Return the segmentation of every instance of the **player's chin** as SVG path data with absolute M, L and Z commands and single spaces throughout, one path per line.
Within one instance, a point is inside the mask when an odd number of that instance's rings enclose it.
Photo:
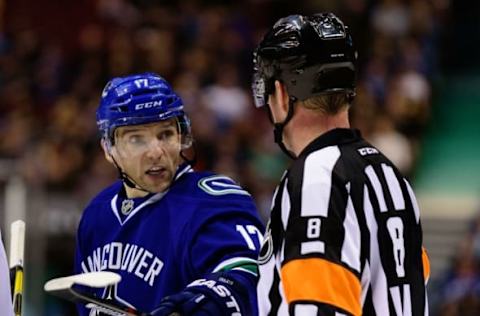
M 149 192 L 156 193 L 158 193 L 166 191 L 170 185 L 172 180 L 172 176 L 157 176 L 147 175 L 145 183 L 145 187 L 147 187 Z

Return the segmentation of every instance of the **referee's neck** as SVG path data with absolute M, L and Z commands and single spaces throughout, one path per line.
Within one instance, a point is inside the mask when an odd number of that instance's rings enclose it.
M 302 152 L 304 148 L 314 140 L 323 134 L 331 130 L 338 128 L 350 128 L 350 125 L 348 117 L 348 108 L 334 115 L 330 115 L 316 111 L 310 110 L 299 105 L 295 110 L 295 115 L 293 115 L 292 120 L 285 126 L 284 135 L 284 141 L 288 149 L 292 151 L 297 156 Z

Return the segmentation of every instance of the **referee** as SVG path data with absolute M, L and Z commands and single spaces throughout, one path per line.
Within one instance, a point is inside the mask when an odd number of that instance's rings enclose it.
M 350 128 L 348 117 L 349 107 L 354 96 L 356 52 L 347 27 L 333 13 L 322 13 L 309 16 L 293 15 L 280 19 L 264 37 L 255 51 L 253 91 L 257 107 L 266 106 L 274 127 L 275 141 L 294 161 L 283 177 L 274 195 L 270 219 L 260 257 L 260 278 L 258 286 L 259 315 L 328 315 L 335 316 L 356 315 L 398 316 L 428 315 L 428 305 L 425 285 L 429 275 L 429 262 L 422 245 L 422 233 L 417 202 L 411 186 L 393 164 L 377 149 L 362 139 L 359 131 Z

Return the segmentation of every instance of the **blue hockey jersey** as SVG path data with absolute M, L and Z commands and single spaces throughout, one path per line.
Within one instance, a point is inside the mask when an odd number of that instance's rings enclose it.
M 246 285 L 251 295 L 249 301 L 242 304 L 256 304 L 255 289 L 257 257 L 264 230 L 251 196 L 228 177 L 202 172 L 194 172 L 189 165 L 184 165 L 178 170 L 174 181 L 168 191 L 150 195 L 141 199 L 127 199 L 123 194 L 123 183 L 118 181 L 95 197 L 85 210 L 78 228 L 75 266 L 76 274 L 97 271 L 112 271 L 121 275 L 122 281 L 112 289 L 99 291 L 96 295 L 111 298 L 143 312 L 149 312 L 155 308 L 163 297 L 182 291 L 189 283 L 210 273 L 232 269 L 243 272 L 249 281 Z M 79 305 L 79 315 L 89 315 L 89 310 Z

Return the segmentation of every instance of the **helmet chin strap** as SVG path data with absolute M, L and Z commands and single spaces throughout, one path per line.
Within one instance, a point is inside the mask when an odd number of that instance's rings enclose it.
M 186 156 L 183 150 L 180 150 L 180 157 L 188 164 L 192 167 L 194 167 L 197 161 L 197 154 L 195 142 L 193 142 L 191 143 L 193 154 L 193 158 L 191 158 L 191 159 Z
M 119 174 L 119 178 L 129 187 L 133 189 L 135 189 L 148 193 L 153 193 L 143 188 L 139 185 L 129 176 L 122 170 L 116 161 L 110 153 L 110 157 L 111 157 L 114 164 L 117 169 Z
M 282 122 L 275 123 L 273 117 L 271 110 L 269 106 L 267 106 L 269 117 L 274 127 L 274 140 L 278 145 L 283 152 L 290 158 L 295 159 L 296 155 L 291 151 L 287 149 L 283 141 L 283 132 L 284 128 L 292 118 L 294 113 L 294 106 L 295 98 L 289 98 L 289 106 L 287 115 L 284 121 Z
M 113 156 L 110 151 L 112 146 L 113 140 L 107 138 L 103 138 L 102 142 L 104 145 L 106 150 L 118 172 L 119 176 L 119 177 L 123 182 L 124 184 L 133 189 L 135 189 L 148 193 L 152 193 L 139 185 L 129 176 L 123 171 Z

